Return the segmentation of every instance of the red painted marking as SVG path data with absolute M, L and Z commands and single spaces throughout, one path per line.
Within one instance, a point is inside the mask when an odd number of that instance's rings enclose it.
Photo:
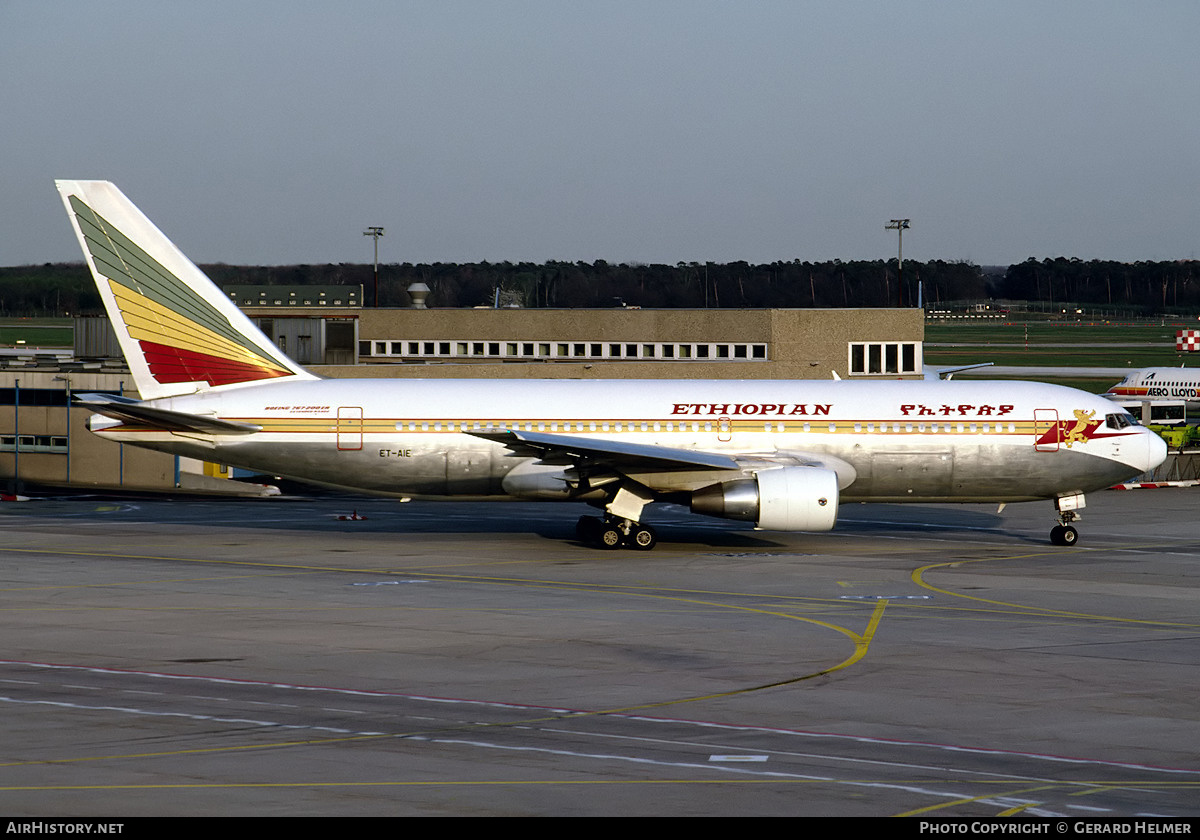
M 151 373 L 159 383 L 206 381 L 213 386 L 289 376 L 289 371 L 263 365 L 252 364 L 167 346 L 143 340 L 139 342 Z

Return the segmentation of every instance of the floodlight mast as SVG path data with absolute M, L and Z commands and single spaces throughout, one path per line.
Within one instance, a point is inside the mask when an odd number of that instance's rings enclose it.
M 903 271 L 902 238 L 903 230 L 910 228 L 910 219 L 892 219 L 889 224 L 885 225 L 885 229 L 892 230 L 896 230 L 898 234 L 898 281 L 900 305 L 903 306 Z
M 379 283 L 378 260 L 378 238 L 384 235 L 385 231 L 383 227 L 375 226 L 370 226 L 367 230 L 363 232 L 363 236 L 372 236 L 374 243 L 374 307 L 378 309 L 379 303 Z

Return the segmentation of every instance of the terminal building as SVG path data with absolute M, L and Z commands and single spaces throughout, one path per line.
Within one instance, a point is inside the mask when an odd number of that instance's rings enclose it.
M 321 376 L 365 378 L 740 379 L 921 378 L 924 320 L 920 309 L 655 310 L 631 308 L 597 309 L 362 309 L 360 291 L 303 297 L 288 294 L 293 289 L 241 287 L 226 291 L 285 353 Z M 23 486 L 158 492 L 264 494 L 272 489 L 234 479 L 243 477 L 224 465 L 195 461 L 102 440 L 86 431 L 87 410 L 70 407 L 70 393 L 90 391 L 137 396 L 106 318 L 76 320 L 74 351 L 6 348 L 0 355 L 0 486 L 15 492 Z

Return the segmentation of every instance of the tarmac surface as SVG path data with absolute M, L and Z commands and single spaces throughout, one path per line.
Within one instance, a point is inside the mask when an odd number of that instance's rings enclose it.
M 1200 816 L 1200 489 L 1170 488 L 1091 494 L 1074 549 L 1049 545 L 1050 502 L 1007 506 L 843 506 L 838 528 L 823 534 L 771 534 L 657 505 L 649 513 L 662 541 L 654 552 L 601 551 L 574 542 L 574 524 L 584 505 L 399 502 L 342 497 L 229 501 L 60 499 L 0 504 L 0 710 L 0 812 L 10 817 L 188 815 L 643 815 Z

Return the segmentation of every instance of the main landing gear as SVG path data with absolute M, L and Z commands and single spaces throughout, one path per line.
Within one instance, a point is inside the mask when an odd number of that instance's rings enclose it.
M 580 542 L 606 549 L 613 549 L 624 547 L 645 551 L 653 549 L 657 543 L 657 535 L 651 527 L 625 518 L 609 516 L 602 519 L 594 516 L 581 516 L 575 529 Z
M 624 482 L 616 486 L 604 503 L 605 517 L 582 516 L 577 523 L 577 535 L 580 542 L 606 549 L 625 547 L 645 551 L 653 549 L 657 543 L 657 535 L 652 528 L 639 522 L 645 506 L 654 500 L 654 494 L 647 488 L 632 482 Z
M 1083 494 L 1075 494 L 1058 498 L 1055 501 L 1059 524 L 1052 528 L 1050 535 L 1051 544 L 1063 546 L 1075 546 L 1079 538 L 1078 531 L 1071 523 L 1080 520 L 1078 510 L 1086 506 Z

